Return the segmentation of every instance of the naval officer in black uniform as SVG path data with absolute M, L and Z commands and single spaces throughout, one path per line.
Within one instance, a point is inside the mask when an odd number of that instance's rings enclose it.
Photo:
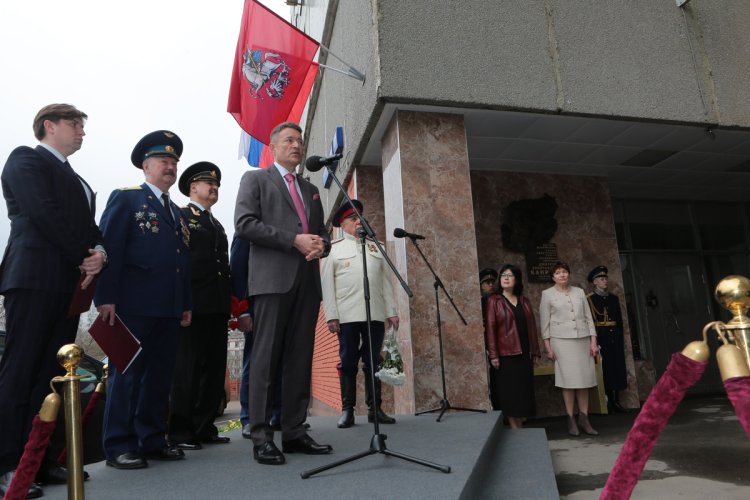
M 602 359 L 603 378 L 608 401 L 608 412 L 627 412 L 619 403 L 619 391 L 627 388 L 627 376 L 625 363 L 623 323 L 619 299 L 616 295 L 608 292 L 608 270 L 606 266 L 600 265 L 591 270 L 588 276 L 588 281 L 594 285 L 594 291 L 587 296 L 595 326 Z
M 229 318 L 231 289 L 227 236 L 223 227 L 212 215 L 210 209 L 218 201 L 221 171 L 215 164 L 203 161 L 188 167 L 180 177 L 178 185 L 180 192 L 190 198 L 189 205 L 180 209 L 190 231 L 191 280 L 193 304 L 191 325 L 181 328 L 177 358 L 171 394 L 168 441 L 181 449 L 193 450 L 202 448 L 202 443 L 216 444 L 229 443 L 229 437 L 219 435 L 214 422 L 223 392 L 227 353 L 227 322 Z

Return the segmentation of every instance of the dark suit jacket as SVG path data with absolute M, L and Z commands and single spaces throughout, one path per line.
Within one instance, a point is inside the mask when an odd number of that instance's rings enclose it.
M 291 289 L 294 283 L 300 260 L 305 258 L 293 246 L 294 237 L 301 232 L 301 225 L 286 183 L 275 166 L 264 169 L 246 172 L 243 176 L 239 187 L 235 212 L 235 223 L 236 235 L 249 241 L 248 280 L 248 296 L 285 293 Z M 297 176 L 307 214 L 310 232 L 318 235 L 330 242 L 330 238 L 325 228 L 323 210 L 318 189 L 312 184 L 301 177 Z M 309 263 L 314 266 L 317 295 L 316 300 L 321 300 L 322 296 L 319 275 L 319 262 Z
M 1 175 L 3 193 L 11 225 L 11 232 L 0 269 L 0 293 L 16 288 L 21 288 L 59 292 L 72 292 L 80 276 L 79 266 L 84 258 L 88 257 L 88 250 L 103 242 L 102 236 L 95 222 L 92 190 L 92 206 L 90 207 L 80 179 L 69 165 L 64 164 L 41 145 L 34 149 L 23 146 L 15 149 L 10 155 Z
M 156 198 L 150 188 L 145 183 L 140 186 L 112 191 L 100 223 L 109 257 L 109 263 L 100 276 L 94 298 L 95 305 L 115 304 L 117 313 L 140 316 L 181 318 L 183 312 L 192 309 L 189 244 L 190 233 L 178 207 L 170 202 L 175 223 L 169 223 L 167 212 L 160 199 Z
M 181 211 L 190 231 L 190 253 L 193 308 L 193 314 L 224 314 L 229 315 L 231 300 L 230 274 L 227 237 L 223 227 L 214 217 L 212 222 L 208 211 L 202 211 L 197 206 L 190 204 L 186 207 L 182 207 Z

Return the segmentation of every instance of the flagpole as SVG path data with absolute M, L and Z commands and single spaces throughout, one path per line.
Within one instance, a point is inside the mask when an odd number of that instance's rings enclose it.
M 365 81 L 364 75 L 360 73 L 355 69 L 350 67 L 348 71 L 345 71 L 341 69 L 326 65 L 318 63 L 318 66 L 321 68 L 328 69 L 333 71 L 353 78 L 363 82 Z
M 365 75 L 360 72 L 352 66 L 332 52 L 331 53 L 330 49 L 322 44 L 319 44 L 320 49 L 325 50 L 328 54 L 332 56 L 346 66 L 347 66 L 348 70 L 347 72 L 327 65 L 319 64 L 320 67 L 326 68 L 346 75 L 363 82 L 365 81 Z

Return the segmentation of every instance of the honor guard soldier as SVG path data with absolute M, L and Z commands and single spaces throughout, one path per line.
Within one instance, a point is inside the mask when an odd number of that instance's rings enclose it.
M 180 209 L 190 232 L 190 254 L 193 307 L 191 325 L 181 328 L 177 358 L 171 393 L 168 442 L 184 450 L 202 449 L 202 443 L 218 444 L 230 442 L 227 436 L 219 436 L 214 421 L 222 398 L 226 368 L 227 350 L 227 324 L 230 314 L 231 290 L 227 235 L 220 222 L 214 218 L 210 210 L 219 198 L 221 171 L 215 164 L 203 161 L 188 167 L 180 177 L 178 185 L 180 192 L 190 198 L 189 205 Z
M 486 307 L 488 299 L 497 289 L 498 274 L 496 270 L 492 268 L 484 268 L 479 272 L 479 276 L 481 295 L 481 305 L 483 326 L 484 330 L 485 352 L 489 359 L 488 333 L 486 330 Z M 493 377 L 491 377 L 490 366 L 491 366 L 488 362 L 487 369 L 487 377 L 490 394 L 494 394 L 495 390 L 492 383 Z
M 486 268 L 480 271 L 479 276 L 481 294 L 482 316 L 484 320 L 487 298 L 496 291 L 497 285 L 498 274 L 496 270 L 492 268 Z
M 372 394 L 371 375 L 364 292 L 361 246 L 356 230 L 361 227 L 360 220 L 346 201 L 334 214 L 332 221 L 333 227 L 342 227 L 344 234 L 342 238 L 332 242 L 331 252 L 322 262 L 321 278 L 323 291 L 323 305 L 328 327 L 331 332 L 339 335 L 340 380 L 342 403 L 342 415 L 338 422 L 338 428 L 348 428 L 354 424 L 354 408 L 356 404 L 356 376 L 360 355 L 364 363 L 366 401 L 368 408 L 368 421 L 372 422 L 376 411 L 379 423 L 392 424 L 396 421 L 381 411 L 381 381 L 375 377 L 375 395 Z M 387 267 L 374 242 L 368 241 L 365 245 L 367 256 L 367 270 L 370 292 L 371 324 L 373 355 L 376 364 L 374 372 L 380 368 L 380 356 L 386 324 L 390 327 L 397 328 L 399 323 Z M 364 206 L 357 200 L 351 200 L 361 214 Z
M 120 469 L 133 469 L 147 467 L 147 460 L 178 460 L 184 457 L 184 452 L 166 443 L 168 401 L 177 351 L 179 327 L 190 324 L 192 308 L 189 243 L 190 233 L 179 208 L 169 198 L 169 188 L 177 181 L 177 164 L 183 149 L 181 138 L 169 131 L 161 130 L 146 135 L 138 142 L 131 155 L 132 164 L 144 172 L 145 182 L 139 186 L 115 190 L 110 196 L 102 216 L 100 226 L 108 249 L 109 265 L 102 273 L 97 286 L 94 301 L 102 319 L 113 326 L 116 314 L 140 342 L 142 350 L 123 373 L 110 364 L 108 394 L 106 400 L 103 434 L 103 446 L 108 465 Z
M 618 392 L 627 388 L 627 376 L 625 363 L 623 323 L 619 299 L 616 295 L 608 292 L 608 270 L 606 266 L 600 265 L 591 270 L 588 276 L 588 281 L 594 285 L 594 291 L 587 296 L 595 326 L 602 359 L 603 378 L 608 401 L 608 412 L 626 412 L 627 410 L 620 405 Z

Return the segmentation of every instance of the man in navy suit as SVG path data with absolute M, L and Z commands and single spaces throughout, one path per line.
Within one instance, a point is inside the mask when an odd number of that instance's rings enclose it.
M 330 238 L 325 228 L 323 210 L 317 188 L 293 172 L 302 159 L 303 140 L 301 128 L 295 123 L 285 122 L 272 129 L 269 146 L 275 160 L 269 168 L 246 172 L 240 181 L 235 212 L 236 236 L 249 241 L 248 274 L 248 294 L 253 302 L 254 339 L 250 363 L 249 420 L 255 460 L 262 464 L 278 465 L 285 463 L 285 457 L 273 442 L 273 430 L 269 427 L 277 366 L 282 363 L 283 380 L 281 421 L 282 449 L 285 453 L 323 454 L 332 452 L 331 446 L 317 444 L 307 433 L 304 425 L 310 397 L 310 383 L 315 326 L 322 298 L 318 259 L 330 251 Z
M 238 311 L 238 329 L 243 332 L 244 337 L 243 354 L 243 362 L 240 387 L 240 422 L 242 426 L 242 435 L 246 440 L 251 438 L 251 427 L 249 423 L 248 398 L 249 394 L 249 369 L 253 343 L 252 310 L 247 292 L 248 270 L 249 241 L 234 236 L 230 251 L 230 260 L 232 292 L 238 303 L 244 300 L 248 301 L 248 308 L 244 311 Z M 272 409 L 272 415 L 269 424 L 272 430 L 281 430 L 281 402 L 282 376 L 281 365 L 279 365 L 274 381 L 275 387 Z
M 109 389 L 105 409 L 103 442 L 107 465 L 121 469 L 143 468 L 148 465 L 147 460 L 178 460 L 184 458 L 184 452 L 166 444 L 168 400 L 177 351 L 179 326 L 189 326 L 191 318 L 191 292 L 189 238 L 190 233 L 178 207 L 169 198 L 169 189 L 177 179 L 177 164 L 183 149 L 181 140 L 172 132 L 161 130 L 146 135 L 136 146 L 131 156 L 132 163 L 144 172 L 146 182 L 140 186 L 115 190 L 111 195 L 101 219 L 101 228 L 109 251 L 109 265 L 100 278 L 94 300 L 102 319 L 114 325 L 115 313 L 141 342 L 142 351 L 123 374 L 110 364 Z
M 11 232 L 0 269 L 0 293 L 5 295 L 6 327 L 6 344 L 0 367 L 0 496 L 5 494 L 21 456 L 30 431 L 33 417 L 39 410 L 44 397 L 50 392 L 49 384 L 52 377 L 62 373 L 55 356 L 60 347 L 75 340 L 79 316 L 67 317 L 77 283 L 83 274 L 82 287 L 86 287 L 105 265 L 107 256 L 102 245 L 102 236 L 95 222 L 95 194 L 86 182 L 73 171 L 66 159 L 81 148 L 87 115 L 70 104 L 53 104 L 40 109 L 33 122 L 34 134 L 41 144 L 35 148 L 21 146 L 11 153 L 2 172 L 2 187 L 11 224 Z M 36 480 L 42 482 L 66 482 L 67 471 L 52 459 L 46 459 Z M 33 483 L 27 498 L 42 496 L 42 489 Z

